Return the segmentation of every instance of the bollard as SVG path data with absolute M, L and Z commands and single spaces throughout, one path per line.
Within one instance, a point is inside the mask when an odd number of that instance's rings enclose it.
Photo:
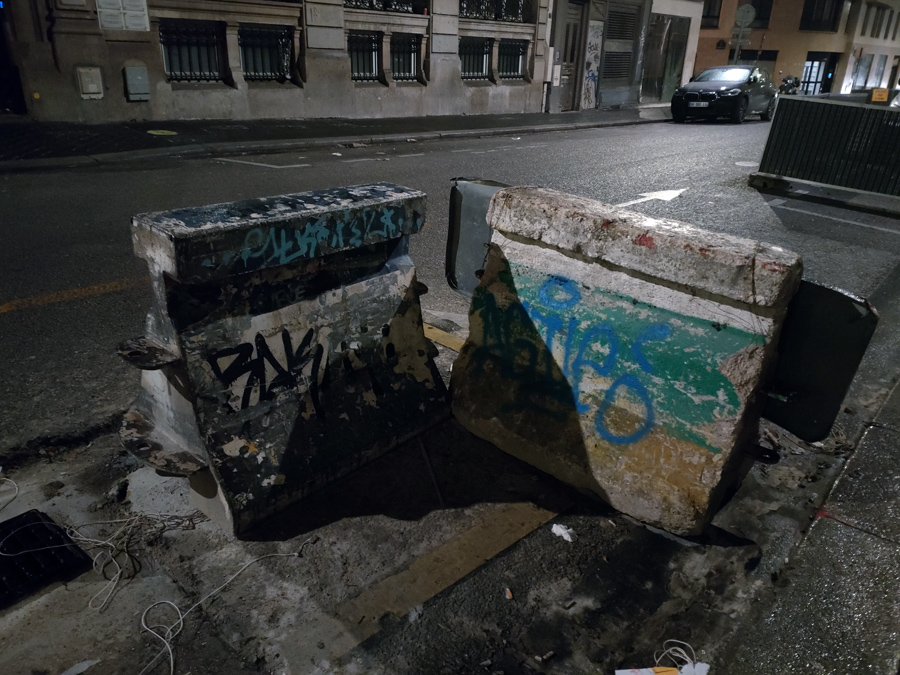
M 469 337 L 453 367 L 451 385 L 454 414 L 469 430 L 506 451 L 575 486 L 597 494 L 620 511 L 677 534 L 694 534 L 700 531 L 743 464 L 740 450 L 755 437 L 763 397 L 759 395 L 773 362 L 779 331 L 789 302 L 801 279 L 801 261 L 796 254 L 762 243 L 704 231 L 682 223 L 652 218 L 592 201 L 538 188 L 505 188 L 495 193 L 486 219 L 492 230 L 485 267 L 471 302 Z
M 191 501 L 236 535 L 294 501 L 380 455 L 447 415 L 446 390 L 433 362 L 434 348 L 424 337 L 419 296 L 426 288 L 417 281 L 407 242 L 425 224 L 425 193 L 386 183 L 380 183 L 135 216 L 132 223 L 135 251 L 149 266 L 155 302 L 147 319 L 147 335 L 120 345 L 121 356 L 143 371 L 141 392 L 125 417 L 120 435 L 126 448 L 159 471 L 190 477 Z

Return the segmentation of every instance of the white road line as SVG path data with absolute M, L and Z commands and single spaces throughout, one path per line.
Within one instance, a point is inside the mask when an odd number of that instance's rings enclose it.
M 403 157 L 414 157 L 423 156 L 426 154 L 424 153 L 413 153 L 409 154 L 397 155 L 396 157 L 400 158 Z
M 275 165 L 261 162 L 255 162 L 246 160 L 242 160 L 230 158 L 217 158 L 216 161 L 237 163 L 275 169 L 282 169 L 306 167 L 313 166 L 310 164 Z
M 784 206 L 785 201 L 781 199 L 775 199 L 768 202 L 770 206 L 781 209 L 808 215 L 819 218 L 823 218 L 835 221 L 892 234 L 896 235 L 900 235 L 900 231 L 867 224 L 856 221 L 830 216 L 792 207 Z
M 375 161 L 376 158 L 358 158 L 356 159 L 340 160 L 344 163 L 351 163 L 362 162 Z
M 456 150 L 452 150 L 449 152 L 453 153 L 472 152 L 474 151 L 471 149 L 458 149 Z

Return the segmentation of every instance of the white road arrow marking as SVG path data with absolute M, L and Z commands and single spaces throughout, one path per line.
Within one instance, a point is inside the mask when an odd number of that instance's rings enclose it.
M 618 207 L 624 207 L 639 203 L 656 199 L 657 200 L 670 201 L 679 196 L 683 192 L 687 189 L 679 189 L 677 190 L 670 190 L 647 193 L 640 193 L 641 198 L 616 205 Z

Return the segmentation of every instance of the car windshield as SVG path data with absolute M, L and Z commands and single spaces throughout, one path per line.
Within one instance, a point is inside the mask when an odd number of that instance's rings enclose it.
M 746 82 L 749 78 L 750 70 L 741 68 L 716 68 L 706 70 L 696 77 L 695 81 L 703 82 L 712 81 L 718 81 L 734 83 Z

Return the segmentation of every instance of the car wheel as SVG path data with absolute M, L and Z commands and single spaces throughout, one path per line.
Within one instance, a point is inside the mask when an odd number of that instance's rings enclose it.
M 686 120 L 686 116 L 684 112 L 680 111 L 672 110 L 672 118 L 675 123 L 684 123 Z
M 744 121 L 748 107 L 748 99 L 742 96 L 737 103 L 731 115 L 731 121 L 736 124 L 740 124 Z
M 767 107 L 764 112 L 760 116 L 761 120 L 766 121 L 770 121 L 774 114 L 776 106 L 777 100 L 774 96 L 770 101 Z

